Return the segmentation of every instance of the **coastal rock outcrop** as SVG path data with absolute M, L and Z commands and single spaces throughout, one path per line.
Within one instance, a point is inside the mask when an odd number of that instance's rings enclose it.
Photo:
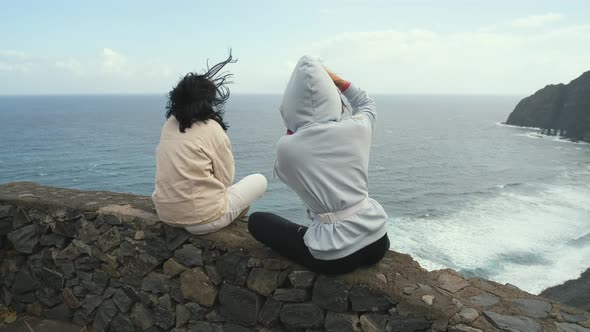
M 588 71 L 568 84 L 549 85 L 539 90 L 534 94 L 521 100 L 507 119 L 506 124 L 518 126 L 540 128 L 549 134 L 560 135 L 575 141 L 585 141 L 590 142 L 590 71 Z
M 547 298 L 549 298 L 571 306 L 579 308 L 590 312 L 590 269 L 588 269 L 577 279 L 568 281 L 563 284 L 553 287 L 547 289 L 542 292 L 541 295 Z

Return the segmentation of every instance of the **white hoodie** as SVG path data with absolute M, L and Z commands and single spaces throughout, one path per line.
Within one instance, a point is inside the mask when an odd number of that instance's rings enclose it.
M 352 107 L 352 117 L 342 116 L 342 104 L 338 90 L 320 63 L 309 56 L 303 56 L 297 64 L 286 89 L 280 111 L 286 127 L 295 134 L 282 137 L 277 144 L 277 159 L 275 165 L 275 172 L 280 179 L 298 194 L 313 216 L 313 222 L 304 237 L 305 243 L 314 257 L 322 260 L 333 260 L 345 257 L 375 242 L 386 234 L 386 226 L 387 214 L 378 202 L 368 197 L 368 174 L 369 156 L 373 127 L 376 115 L 375 103 L 364 91 L 352 84 L 343 93 Z M 325 219 L 317 216 L 333 212 L 341 218 L 325 224 Z

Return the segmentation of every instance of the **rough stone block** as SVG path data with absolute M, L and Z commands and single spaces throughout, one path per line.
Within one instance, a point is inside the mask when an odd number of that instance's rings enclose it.
M 110 225 L 117 226 L 122 224 L 121 219 L 114 215 L 103 214 L 105 215 L 99 215 L 98 218 L 100 221 Z
M 273 297 L 275 300 L 283 302 L 292 302 L 299 303 L 308 301 L 311 297 L 311 293 L 308 289 L 288 288 L 279 288 L 274 292 Z
M 202 252 L 202 256 L 203 264 L 210 265 L 208 264 L 213 264 L 221 255 L 219 251 L 217 250 L 207 250 Z
M 242 286 L 245 284 L 248 276 L 248 262 L 249 258 L 243 254 L 237 253 L 229 253 L 222 256 L 217 260 L 216 265 L 217 270 L 222 278 L 227 282 L 235 285 Z
M 159 306 L 154 306 L 153 311 L 155 320 L 155 324 L 165 330 L 169 330 L 175 323 L 175 311 L 168 308 L 163 308 Z
M 268 259 L 264 259 L 262 262 L 265 269 L 276 270 L 282 270 L 286 269 L 291 266 L 290 265 L 287 261 L 281 259 L 269 258 Z
M 387 325 L 389 321 L 389 315 L 372 313 L 368 313 L 370 314 L 365 314 L 360 317 L 360 324 L 363 332 L 385 332 Z
M 455 293 L 464 288 L 470 286 L 469 282 L 452 274 L 448 273 L 443 273 L 445 274 L 440 275 L 437 280 L 439 284 L 439 287 L 452 293 Z
M 324 328 L 329 332 L 360 332 L 360 322 L 359 318 L 357 314 L 347 313 L 340 313 L 328 312 L 326 316 Z
M 254 330 L 236 324 L 230 323 L 225 323 L 227 324 L 223 324 L 222 329 L 223 332 L 254 332 Z
M 26 254 L 30 254 L 33 252 L 33 248 L 39 243 L 39 237 L 36 233 L 34 225 L 27 225 L 13 231 L 7 235 L 8 240 L 9 240 L 17 251 Z
M 52 308 L 44 310 L 43 312 L 43 316 L 47 318 L 52 319 L 66 321 L 70 321 L 71 319 L 72 314 L 70 309 L 63 303 L 61 304 L 56 306 Z
M 279 314 L 282 304 L 272 298 L 267 298 L 267 299 L 262 307 L 258 316 L 258 321 L 262 324 L 266 326 L 273 326 L 278 322 Z
M 48 246 L 60 248 L 60 249 L 64 247 L 67 241 L 66 242 L 66 237 L 63 236 L 55 233 L 50 233 L 52 234 L 45 235 L 40 238 L 40 242 L 41 246 Z
M 171 252 L 175 250 L 189 239 L 191 234 L 182 228 L 176 228 L 165 225 L 164 228 L 165 235 L 167 247 Z
M 313 272 L 305 270 L 295 270 L 288 275 L 291 285 L 296 288 L 310 288 L 313 286 L 316 276 L 317 275 Z
M 102 297 L 98 295 L 87 295 L 84 299 L 82 304 L 82 308 L 86 310 L 86 312 L 91 313 L 98 307 L 99 307 L 102 301 Z
M 24 209 L 19 207 L 20 208 L 17 208 L 13 218 L 13 229 L 17 229 L 28 224 L 31 224 L 32 222 L 27 213 Z
M 213 305 L 217 296 L 217 290 L 211 282 L 202 268 L 195 268 L 190 270 L 189 270 L 182 273 L 180 279 L 182 293 L 185 299 L 196 302 L 199 304 L 204 305 L 209 307 Z
M 502 315 L 494 312 L 488 311 L 484 311 L 484 315 L 488 320 L 493 325 L 497 328 L 503 330 L 513 331 L 530 332 L 536 332 L 540 331 L 540 324 L 536 321 L 528 317 L 518 316 Z
M 395 303 L 387 297 L 381 294 L 374 292 L 368 287 L 364 285 L 356 285 L 350 290 L 349 295 L 352 306 L 352 310 L 357 312 L 366 311 L 386 311 L 390 309 Z
M 39 285 L 38 281 L 26 270 L 22 269 L 16 274 L 14 282 L 11 289 L 12 294 L 20 294 L 32 291 L 36 289 Z
M 76 238 L 83 242 L 83 243 L 90 244 L 94 242 L 98 239 L 99 233 L 98 231 L 92 222 L 89 222 L 83 219 L 82 221 L 81 219 L 80 226 L 76 229 L 77 234 Z
M 214 285 L 218 286 L 223 280 L 218 271 L 217 270 L 216 266 L 212 265 L 207 265 L 205 268 L 208 276 L 210 280 Z
M 64 288 L 62 292 L 63 300 L 64 298 L 64 303 L 71 309 L 76 309 L 80 307 L 81 303 L 70 288 Z
M 267 296 L 269 295 L 283 283 L 286 277 L 286 275 L 279 270 L 270 270 L 263 268 L 254 268 L 250 273 L 247 280 L 247 286 L 251 289 L 262 295 Z
M 190 319 L 196 321 L 202 320 L 207 311 L 208 310 L 202 307 L 198 304 L 196 303 L 190 302 L 185 304 L 186 310 L 187 308 L 190 313 Z
M 97 238 L 97 243 L 99 247 L 103 252 L 107 252 L 114 248 L 120 244 L 122 240 L 118 228 L 113 226 L 108 230 Z
M 211 311 L 205 315 L 205 319 L 210 322 L 217 323 L 222 323 L 226 321 L 226 318 L 217 310 L 213 310 Z
M 498 303 L 499 303 L 499 299 L 497 296 L 487 293 L 482 293 L 482 294 L 471 297 L 469 300 L 472 304 L 483 307 L 487 307 L 492 306 Z
M 167 278 L 172 278 L 189 269 L 189 268 L 177 262 L 174 258 L 170 258 L 163 264 L 163 268 L 164 274 L 169 277 Z
M 167 281 L 168 278 L 165 275 L 153 272 L 147 275 L 142 281 L 142 290 L 146 292 L 150 292 L 158 294 L 162 294 L 167 292 L 171 289 Z
M 146 234 L 146 240 L 145 238 L 146 246 L 146 252 L 151 256 L 157 259 L 158 263 L 162 262 L 172 257 L 173 252 L 169 249 L 165 239 L 158 235 L 150 235 Z
M 312 298 L 312 302 L 321 308 L 336 312 L 346 312 L 348 309 L 348 290 L 344 282 L 338 279 L 322 276 L 320 276 L 316 282 L 313 291 Z
M 219 295 L 219 300 L 221 307 L 222 314 L 229 320 L 235 322 L 248 326 L 253 326 L 256 324 L 258 315 L 262 304 L 262 300 L 260 296 L 249 290 L 226 283 L 222 285 Z
M 301 304 L 285 304 L 281 309 L 279 315 L 280 321 L 288 328 L 294 329 L 301 328 L 299 329 L 319 328 L 323 326 L 324 322 L 324 316 L 322 310 L 317 306 L 311 303 L 305 303 Z
M 164 295 L 158 298 L 158 305 L 163 308 L 168 310 L 172 311 L 173 307 L 172 306 L 171 298 L 169 294 L 164 294 Z
M 81 308 L 75 312 L 72 319 L 72 322 L 80 326 L 84 326 L 89 325 L 90 322 L 91 324 L 92 319 L 91 314 L 86 310 L 82 308 Z
M 125 257 L 122 262 L 123 266 L 122 276 L 127 273 L 133 276 L 142 278 L 151 271 L 159 265 L 159 261 L 154 257 L 150 255 L 142 253 L 137 256 Z M 137 281 L 137 277 L 133 279 Z
M 431 331 L 432 322 L 425 318 L 415 317 L 410 317 L 392 316 L 388 322 L 386 328 L 387 331 L 396 332 L 403 332 L 426 331 Z
M 154 325 L 153 314 L 146 306 L 141 303 L 136 303 L 132 309 L 131 318 L 135 326 L 139 327 L 143 330 L 146 330 Z
M 202 250 L 198 248 L 191 244 L 184 244 L 181 249 L 176 250 L 174 254 L 174 258 L 180 263 L 189 267 L 203 266 Z
M 126 313 L 131 308 L 135 301 L 127 295 L 127 293 L 122 289 L 117 289 L 114 294 L 113 297 L 113 301 L 119 309 L 121 312 Z
M 110 328 L 112 332 L 123 332 L 134 331 L 134 325 L 131 319 L 131 318 L 124 314 L 120 313 L 111 321 Z
M 95 332 L 100 332 L 107 331 L 110 323 L 115 316 L 118 312 L 118 309 L 112 300 L 108 299 L 103 302 L 99 307 L 97 311 L 93 322 L 92 327 Z
M 545 301 L 534 299 L 528 299 L 521 298 L 517 299 L 513 299 L 512 302 L 527 316 L 534 318 L 543 318 L 547 317 L 552 308 L 551 304 Z
M 191 311 L 181 304 L 177 304 L 175 309 L 176 313 L 176 327 L 178 328 L 186 324 L 191 318 Z

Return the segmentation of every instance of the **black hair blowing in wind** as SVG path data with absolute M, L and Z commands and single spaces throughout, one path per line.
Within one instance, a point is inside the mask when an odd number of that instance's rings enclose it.
M 175 117 L 179 123 L 179 130 L 183 133 L 195 123 L 200 121 L 205 123 L 209 120 L 215 120 L 226 131 L 229 126 L 223 121 L 224 111 L 224 106 L 230 96 L 230 92 L 227 85 L 233 83 L 229 80 L 233 75 L 230 73 L 220 71 L 228 64 L 237 62 L 237 59 L 232 59 L 231 49 L 228 58 L 210 68 L 207 60 L 207 71 L 203 74 L 199 74 L 191 72 L 182 77 L 176 86 L 169 92 L 168 101 L 166 107 L 166 118 Z

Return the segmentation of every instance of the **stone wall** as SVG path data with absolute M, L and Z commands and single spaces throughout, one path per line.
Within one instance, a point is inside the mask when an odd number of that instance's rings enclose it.
M 104 192 L 89 192 L 41 186 L 33 183 L 0 184 L 0 303 L 15 310 L 19 315 L 32 315 L 73 322 L 96 331 L 435 331 L 590 331 L 590 314 L 524 292 L 516 288 L 476 278 L 465 279 L 452 270 L 427 272 L 407 255 L 391 252 L 376 266 L 338 277 L 318 275 L 280 257 L 250 238 L 245 223 L 238 222 L 220 232 L 201 237 L 161 224 L 148 197 Z

